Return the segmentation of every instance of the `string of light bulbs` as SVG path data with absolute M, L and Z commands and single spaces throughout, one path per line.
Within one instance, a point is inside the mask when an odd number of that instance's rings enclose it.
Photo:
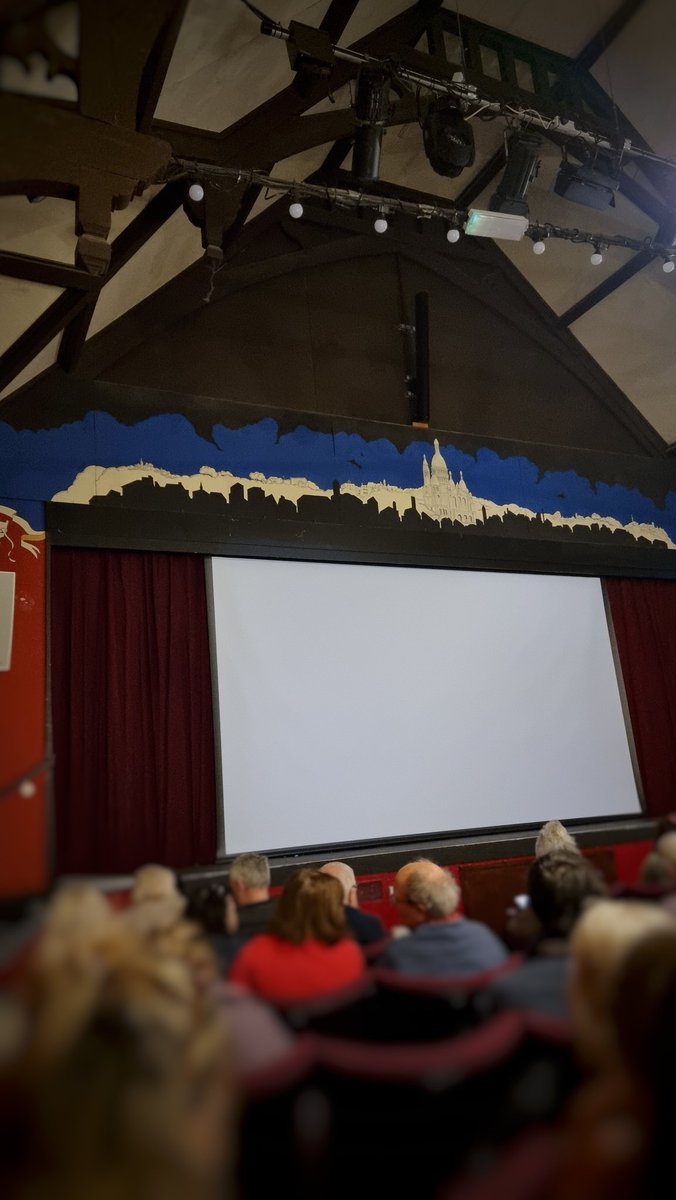
M 297 221 L 304 216 L 303 199 L 314 200 L 331 207 L 359 212 L 370 210 L 374 213 L 373 229 L 378 236 L 387 233 L 391 220 L 399 213 L 412 216 L 421 221 L 439 221 L 445 225 L 447 242 L 457 244 L 466 228 L 472 210 L 459 209 L 446 205 L 412 201 L 397 197 L 385 197 L 359 190 L 276 178 L 257 170 L 225 167 L 184 159 L 176 159 L 177 172 L 171 177 L 191 180 L 188 190 L 189 199 L 196 204 L 202 203 L 205 196 L 205 184 L 219 189 L 227 180 L 230 187 L 257 185 L 269 193 L 287 194 L 290 198 L 289 216 Z M 656 258 L 662 257 L 664 273 L 672 273 L 676 266 L 676 246 L 663 244 L 650 237 L 642 239 L 596 232 L 533 221 L 525 227 L 524 236 L 532 240 L 534 253 L 541 256 L 546 250 L 548 240 L 564 240 L 574 244 L 586 244 L 592 247 L 591 264 L 598 267 L 603 261 L 603 250 L 612 247 L 619 247 L 636 253 L 644 251 Z

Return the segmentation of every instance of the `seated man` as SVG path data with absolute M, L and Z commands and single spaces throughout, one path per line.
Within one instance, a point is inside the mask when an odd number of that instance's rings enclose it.
M 532 909 L 540 924 L 541 933 L 532 954 L 522 966 L 495 980 L 478 1001 L 483 1009 L 508 1008 L 532 1011 L 563 1018 L 568 1015 L 567 996 L 568 974 L 568 937 L 590 898 L 606 895 L 606 887 L 600 873 L 577 851 L 559 850 L 535 859 L 529 870 L 528 887 Z
M 460 900 L 460 889 L 451 874 L 431 861 L 422 859 L 405 865 L 395 876 L 394 901 L 402 924 L 411 930 L 411 936 L 393 940 L 378 961 L 377 965 L 411 975 L 460 977 L 496 968 L 508 957 L 504 945 L 487 926 L 459 915 L 456 911 Z
M 353 870 L 348 864 L 338 861 L 326 863 L 320 868 L 321 872 L 332 876 L 337 879 L 343 888 L 345 913 L 349 928 L 358 943 L 363 946 L 369 945 L 383 941 L 386 936 L 385 927 L 378 917 L 361 911 L 358 905 L 358 898 L 356 878 Z
M 269 921 L 273 914 L 275 905 L 269 894 L 270 880 L 270 868 L 268 860 L 264 855 L 253 853 L 244 853 L 235 858 L 230 867 L 229 874 L 229 888 L 236 905 L 236 932 L 240 939 L 248 939 L 258 934 L 266 932 Z

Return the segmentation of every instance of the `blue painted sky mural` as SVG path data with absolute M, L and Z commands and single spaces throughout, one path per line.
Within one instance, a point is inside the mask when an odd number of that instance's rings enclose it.
M 431 458 L 430 442 L 415 437 L 403 450 L 386 438 L 368 439 L 354 432 L 318 432 L 302 424 L 282 434 L 276 421 L 269 417 L 234 430 L 216 423 L 210 439 L 200 436 L 186 417 L 169 413 L 127 425 L 100 411 L 51 430 L 16 430 L 6 423 L 0 423 L 0 503 L 13 508 L 35 529 L 45 528 L 41 503 L 68 489 L 86 467 L 130 467 L 142 462 L 176 475 L 192 475 L 207 467 L 246 478 L 253 472 L 288 479 L 301 476 L 323 489 L 330 489 L 336 480 L 341 484 L 386 483 L 394 488 L 420 489 L 424 457 Z M 676 542 L 676 491 L 667 494 L 663 508 L 636 489 L 594 482 L 572 470 L 547 472 L 524 456 L 502 456 L 487 447 L 470 455 L 452 444 L 442 443 L 440 452 L 455 481 L 462 475 L 470 493 L 499 505 L 516 504 L 538 513 L 558 512 L 564 517 L 603 515 L 625 524 L 632 521 L 660 526 Z

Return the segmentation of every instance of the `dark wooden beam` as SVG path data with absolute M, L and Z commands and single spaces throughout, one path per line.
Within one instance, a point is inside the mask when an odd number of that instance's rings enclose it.
M 328 33 L 334 45 L 338 43 L 353 14 L 360 0 L 332 0 L 320 24 L 320 28 Z
M 136 127 L 139 132 L 148 132 L 150 128 L 182 23 L 187 5 L 187 0 L 179 0 L 167 18 L 157 37 L 143 71 L 138 92 L 136 118 Z
M 69 288 L 16 340 L 0 358 L 0 391 L 4 389 L 53 338 L 90 303 L 93 291 L 84 291 L 80 288 Z M 111 251 L 111 261 L 108 273 L 104 278 L 94 281 L 101 287 L 119 271 L 131 257 L 165 222 L 182 203 L 184 188 L 182 183 L 172 182 L 150 201 L 145 208 L 114 241 Z M 95 287 L 94 294 L 99 294 Z
M 649 250 L 641 250 L 603 281 L 589 293 L 560 316 L 560 322 L 563 327 L 568 327 L 609 296 L 616 290 L 638 273 L 653 260 L 654 256 Z
M 72 288 L 87 291 L 98 288 L 99 280 L 88 272 L 57 261 L 0 250 L 0 274 L 16 278 L 62 288 Z
M 65 328 L 62 336 L 57 357 L 57 362 L 65 371 L 70 372 L 75 369 L 81 352 L 85 343 L 98 298 L 98 292 L 86 306 L 81 309 Z
M 491 156 L 456 197 L 455 202 L 458 208 L 463 209 L 471 206 L 474 202 L 496 178 L 504 167 L 506 162 L 506 154 L 504 146 L 500 146 Z
M 645 0 L 625 0 L 576 57 L 576 62 L 579 67 L 585 70 L 589 70 L 605 52 L 612 43 L 623 31 L 634 16 L 645 5 Z

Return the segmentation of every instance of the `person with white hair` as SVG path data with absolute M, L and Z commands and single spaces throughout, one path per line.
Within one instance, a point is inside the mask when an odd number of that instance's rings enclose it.
M 457 911 L 460 899 L 460 890 L 451 873 L 429 860 L 422 859 L 407 864 L 397 873 L 394 886 L 394 901 L 401 923 L 411 930 L 410 936 L 396 939 L 388 946 L 378 961 L 378 965 L 404 974 L 422 976 L 449 976 L 458 977 L 487 971 L 500 966 L 507 957 L 506 947 L 485 924 L 462 917 Z
M 376 944 L 384 940 L 386 933 L 384 926 L 378 917 L 361 911 L 359 907 L 357 883 L 354 871 L 347 863 L 335 861 L 322 864 L 321 872 L 332 876 L 337 879 L 343 889 L 345 914 L 348 926 L 357 942 L 363 946 Z
M 237 932 L 240 938 L 248 939 L 266 931 L 275 908 L 275 902 L 271 899 L 269 890 L 271 877 L 269 861 L 266 856 L 256 853 L 243 853 L 235 858 L 230 866 L 228 878 L 229 889 L 237 907 Z

